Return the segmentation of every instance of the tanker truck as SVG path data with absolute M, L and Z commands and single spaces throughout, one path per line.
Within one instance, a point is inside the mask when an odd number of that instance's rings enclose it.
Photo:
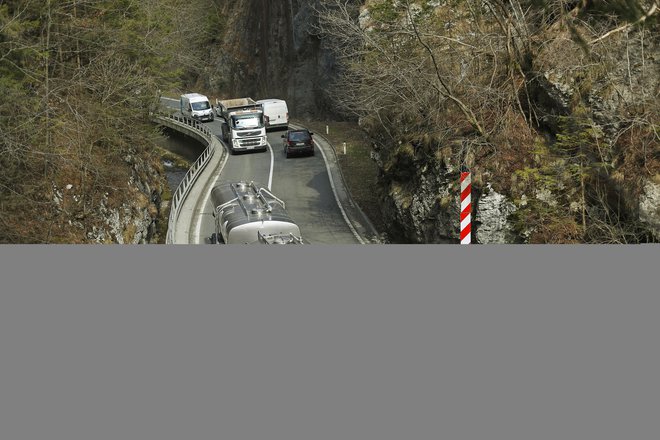
M 304 244 L 299 227 L 291 218 L 286 210 L 285 202 L 278 198 L 268 190 L 251 181 L 225 181 L 220 183 L 212 189 L 210 199 L 213 205 L 213 216 L 215 220 L 215 231 L 211 238 L 211 243 L 240 244 Z

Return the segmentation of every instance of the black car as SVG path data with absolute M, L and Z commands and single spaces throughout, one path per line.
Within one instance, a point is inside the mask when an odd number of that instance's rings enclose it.
M 293 155 L 314 155 L 313 133 L 306 129 L 300 129 L 298 130 L 288 130 L 287 133 L 281 136 L 284 140 L 284 151 L 287 158 Z

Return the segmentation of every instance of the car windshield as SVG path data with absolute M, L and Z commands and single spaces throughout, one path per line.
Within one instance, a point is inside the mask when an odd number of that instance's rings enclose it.
M 198 110 L 196 111 L 203 110 L 208 110 L 210 107 L 210 105 L 208 101 L 204 101 L 202 102 L 193 102 L 191 105 L 193 110 Z
M 263 127 L 263 121 L 261 116 L 251 115 L 245 116 L 232 116 L 232 122 L 233 128 L 242 129 L 260 128 Z
M 296 142 L 302 142 L 309 141 L 311 137 L 310 136 L 309 132 L 303 131 L 299 132 L 290 132 L 289 135 L 289 140 Z

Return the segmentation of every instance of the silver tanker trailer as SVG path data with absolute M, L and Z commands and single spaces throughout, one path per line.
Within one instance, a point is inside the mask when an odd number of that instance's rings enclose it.
M 237 182 L 222 182 L 211 190 L 211 201 L 214 207 L 215 227 L 215 232 L 211 239 L 212 243 L 223 241 L 227 244 L 249 244 L 253 243 L 274 244 L 302 244 L 302 240 L 300 230 L 296 223 L 291 219 L 286 210 L 284 201 L 278 198 L 265 188 L 259 186 L 253 182 L 241 181 Z

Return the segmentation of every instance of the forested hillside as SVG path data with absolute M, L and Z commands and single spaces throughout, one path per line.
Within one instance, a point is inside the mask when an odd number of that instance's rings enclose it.
M 200 43 L 205 43 L 217 14 L 208 14 L 208 2 L 169 0 L 39 0 L 3 0 L 0 4 L 0 215 L 0 243 L 100 242 L 141 243 L 153 240 L 164 183 L 161 164 L 156 155 L 153 142 L 158 133 L 148 119 L 148 112 L 156 104 L 159 90 L 178 84 L 186 74 L 194 74 L 199 65 Z
M 383 209 L 394 233 L 401 241 L 427 243 L 458 237 L 458 175 L 461 170 L 471 170 L 474 181 L 475 238 L 480 242 L 583 243 L 634 243 L 658 240 L 660 232 L 660 57 L 657 1 L 597 1 L 483 0 L 411 1 L 375 0 L 356 2 L 333 0 L 316 4 L 319 20 L 316 33 L 334 50 L 342 70 L 332 90 L 340 109 L 359 118 L 361 124 L 374 138 L 380 166 Z
M 246 0 L 240 1 L 214 0 L 222 19 L 214 34 L 216 41 L 209 48 L 209 61 L 208 72 L 199 79 L 199 87 L 228 96 L 250 96 L 256 99 L 280 97 L 286 99 L 292 114 L 301 117 L 311 115 L 327 117 L 337 117 L 327 110 L 334 109 L 334 100 L 328 89 L 338 73 L 335 67 L 335 59 L 333 51 L 316 33 L 317 14 L 316 7 L 327 2 L 315 0 Z
M 294 116 L 355 120 L 370 135 L 379 171 L 378 195 L 389 236 L 396 242 L 433 243 L 456 239 L 459 231 L 458 175 L 469 168 L 473 176 L 474 238 L 478 243 L 639 243 L 660 239 L 660 55 L 657 0 L 214 0 L 204 2 L 197 0 L 2 0 L 0 8 L 0 243 L 89 242 L 143 243 L 155 239 L 165 179 L 153 145 L 159 131 L 148 121 L 159 95 L 195 90 L 212 96 L 286 99 Z

